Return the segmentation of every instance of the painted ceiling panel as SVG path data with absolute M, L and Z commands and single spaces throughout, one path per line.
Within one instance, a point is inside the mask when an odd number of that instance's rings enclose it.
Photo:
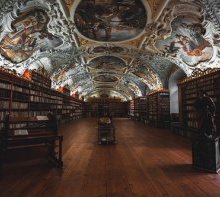
M 94 78 L 93 80 L 97 82 L 104 82 L 105 84 L 105 82 L 109 83 L 116 82 L 118 80 L 117 77 L 110 75 L 99 75 L 95 77 Z
M 109 0 L 106 1 L 102 0 L 82 0 L 77 7 L 75 12 L 74 19 L 77 29 L 81 34 L 87 38 L 97 41 L 105 41 L 114 42 L 128 40 L 133 38 L 139 35 L 143 30 L 147 22 L 147 15 L 146 10 L 144 6 L 140 0 L 117 0 L 119 1 Z
M 9 33 L 1 40 L 0 47 L 0 53 L 8 59 L 13 62 L 18 63 L 28 59 L 33 53 L 33 52 L 37 50 L 44 51 L 48 49 L 54 48 L 62 44 L 62 40 L 59 38 L 54 36 L 47 31 L 47 25 L 49 21 L 49 17 L 47 15 L 43 10 L 39 10 L 35 9 L 30 11 L 26 13 L 21 13 L 11 24 L 13 31 Z
M 217 23 L 219 18 L 217 10 L 218 2 L 213 0 L 117 0 L 9 0 L 0 2 L 0 65 L 6 68 L 17 71 L 20 75 L 27 69 L 45 68 L 51 76 L 54 88 L 67 85 L 73 93 L 77 92 L 86 99 L 93 95 L 119 96 L 124 99 L 128 99 L 144 95 L 151 90 L 167 87 L 167 81 L 172 70 L 181 68 L 189 77 L 194 70 L 220 67 L 220 32 Z
M 126 66 L 125 62 L 121 59 L 117 57 L 109 56 L 101 56 L 103 57 L 98 57 L 89 62 L 89 68 L 96 70 L 105 71 L 123 71 Z
M 203 27 L 199 22 L 194 19 L 188 17 L 180 16 L 182 17 L 177 17 L 172 23 L 172 27 L 173 31 L 170 37 L 164 40 L 159 40 L 156 45 L 160 50 L 170 54 L 173 54 L 174 56 L 178 54 L 179 55 L 179 59 L 186 64 L 193 67 L 199 64 L 199 63 L 208 61 L 212 58 L 213 54 L 213 48 L 211 44 L 206 40 L 203 37 L 204 34 L 206 30 Z

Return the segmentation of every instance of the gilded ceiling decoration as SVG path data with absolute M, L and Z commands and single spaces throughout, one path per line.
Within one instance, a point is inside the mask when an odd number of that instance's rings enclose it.
M 71 10 L 74 3 L 74 0 L 65 0 L 65 3 L 69 10 Z
M 86 99 L 92 96 L 106 95 L 110 97 L 119 97 L 125 100 L 144 95 L 150 91 L 166 88 L 170 74 L 175 69 L 182 69 L 188 77 L 195 72 L 218 67 L 220 66 L 220 16 L 219 12 L 220 4 L 218 0 L 2 0 L 0 4 L 0 62 L 3 67 L 22 75 L 26 69 L 34 69 L 43 68 L 47 70 L 52 80 L 54 89 L 67 84 L 72 93 L 78 93 Z
M 151 9 L 151 11 L 153 18 L 156 16 L 158 9 L 159 11 L 160 6 L 163 2 L 164 1 L 158 0 L 148 0 L 149 5 Z

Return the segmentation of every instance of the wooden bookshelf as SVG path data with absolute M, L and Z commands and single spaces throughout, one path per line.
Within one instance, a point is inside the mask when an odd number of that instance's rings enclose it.
M 42 69 L 39 72 L 35 70 L 26 70 L 23 75 L 23 76 L 25 79 L 33 81 L 34 83 L 40 86 L 42 86 L 46 88 L 49 88 L 50 90 L 52 82 L 49 76 L 49 75 L 46 70 Z
M 14 74 L 10 73 L 0 70 L 0 129 L 3 128 L 3 121 L 7 113 L 8 115 L 15 117 L 24 117 L 43 116 L 48 114 L 48 112 L 52 112 L 57 115 L 58 119 L 62 122 L 78 119 L 78 118 L 82 117 L 82 102 L 79 100 L 72 97 L 67 94 L 60 92 L 50 88 L 51 82 L 49 78 L 40 74 L 39 72 L 35 72 L 25 71 L 26 75 L 24 77 L 20 77 Z
M 192 132 L 197 131 L 198 129 L 198 124 L 196 118 L 196 112 L 193 106 L 194 103 L 198 97 L 198 92 L 202 90 L 206 91 L 211 98 L 212 98 L 216 105 L 216 122 L 218 132 L 220 129 L 220 70 L 218 69 L 211 69 L 213 70 L 208 70 L 202 73 L 193 74 L 193 76 L 185 79 L 179 83 L 178 82 L 179 94 L 180 116 L 180 121 L 182 125 L 186 128 L 185 135 L 190 136 Z
M 134 118 L 135 114 L 135 102 L 136 101 L 133 100 L 129 101 L 129 116 L 130 118 Z
M 169 126 L 170 122 L 170 99 L 169 92 L 165 90 L 161 90 L 163 91 L 159 91 L 153 92 L 147 95 L 148 97 L 148 103 L 147 110 L 149 123 L 157 127 L 164 127 Z
M 64 86 L 65 87 L 60 87 L 59 86 L 58 91 L 67 95 L 70 96 L 70 89 Z
M 108 109 L 112 117 L 127 117 L 128 115 L 128 103 L 126 102 L 122 102 L 118 99 L 110 98 L 93 98 L 95 99 L 90 99 L 90 101 L 84 103 L 84 116 L 89 117 L 97 117 L 98 115 L 98 109 L 101 105 L 104 108 Z
M 147 96 L 143 97 L 140 97 L 136 98 L 132 101 L 134 101 L 134 115 L 136 120 L 141 121 L 146 121 L 148 117 L 147 116 L 147 106 L 148 108 L 147 100 Z

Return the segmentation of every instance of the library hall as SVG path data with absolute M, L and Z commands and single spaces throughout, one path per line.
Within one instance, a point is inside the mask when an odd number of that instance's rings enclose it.
M 0 0 L 0 197 L 52 197 L 99 197 L 103 198 L 132 197 L 220 197 L 220 31 L 220 0 Z

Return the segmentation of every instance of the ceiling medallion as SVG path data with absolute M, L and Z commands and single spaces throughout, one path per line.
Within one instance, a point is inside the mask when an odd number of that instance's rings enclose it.
M 129 0 L 131 1 L 123 0 L 82 0 L 79 4 L 77 8 L 74 16 L 74 20 L 76 24 L 77 29 L 80 34 L 89 39 L 101 42 L 115 42 L 124 41 L 132 39 L 136 37 L 142 33 L 147 22 L 147 13 L 145 8 L 141 1 L 142 0 Z

